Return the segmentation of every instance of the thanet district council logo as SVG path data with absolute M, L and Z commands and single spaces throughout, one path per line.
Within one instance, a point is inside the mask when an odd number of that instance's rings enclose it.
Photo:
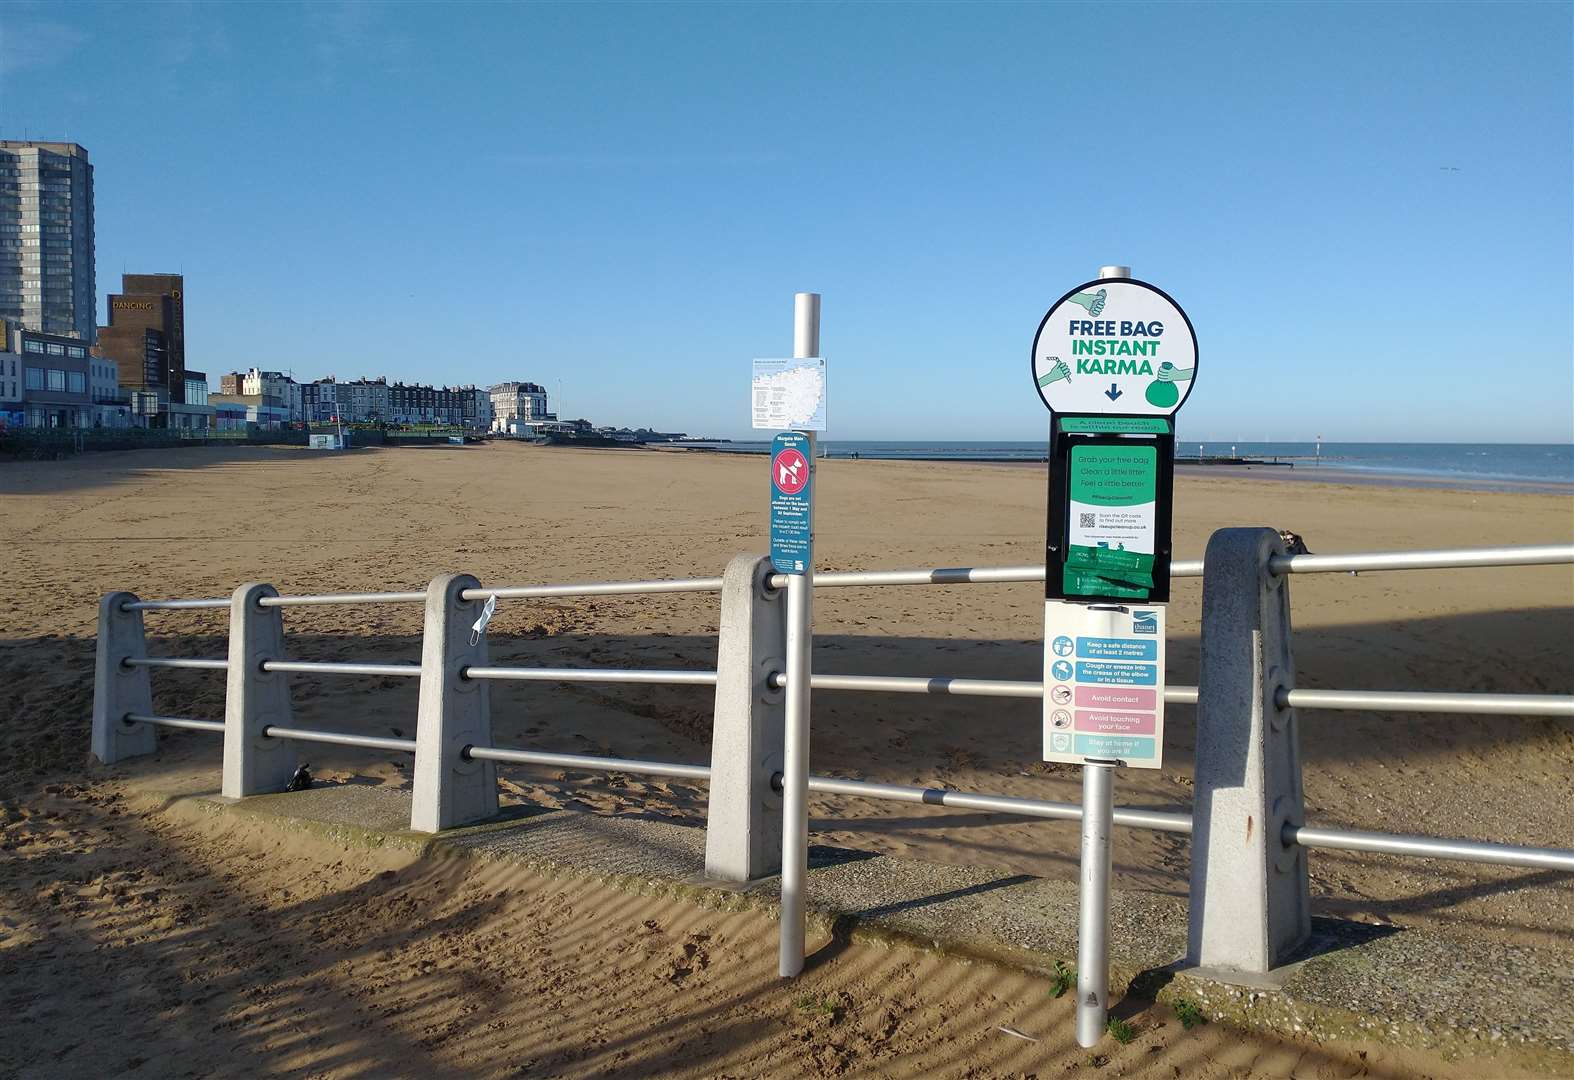
M 1132 611 L 1133 634 L 1157 635 L 1157 613 L 1153 611 Z

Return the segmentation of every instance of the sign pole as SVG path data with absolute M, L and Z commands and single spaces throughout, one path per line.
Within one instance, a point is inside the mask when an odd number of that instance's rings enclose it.
M 1091 1048 L 1098 1044 L 1105 1034 L 1108 1000 L 1108 932 L 1111 865 L 1111 833 L 1113 821 L 1113 766 L 1087 763 L 1084 767 L 1080 862 L 1080 893 L 1076 1035 L 1080 1047 Z
M 807 783 L 809 767 L 813 573 L 812 553 L 802 573 L 787 576 L 785 723 L 783 779 L 783 808 L 779 976 L 792 977 L 802 973 L 805 957 L 805 894 L 807 871 L 808 833 Z M 795 294 L 794 358 L 819 357 L 820 295 L 815 293 Z M 816 434 L 808 430 L 807 465 L 811 478 L 816 467 Z M 811 481 L 808 488 L 812 522 L 812 500 L 816 485 Z
M 1111 866 L 1111 835 L 1113 824 L 1113 765 L 1087 763 L 1084 767 L 1079 880 L 1078 990 L 1076 1029 L 1078 1044 L 1085 1049 L 1095 1047 L 1106 1033 L 1108 1001 L 1108 936 Z M 1103 266 L 1098 275 L 1102 279 L 1131 277 L 1131 267 Z

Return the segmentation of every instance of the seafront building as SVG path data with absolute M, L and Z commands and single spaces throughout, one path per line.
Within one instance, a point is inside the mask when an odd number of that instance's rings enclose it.
M 133 410 L 148 426 L 190 429 L 208 426 L 196 420 L 205 413 L 188 411 L 185 340 L 184 335 L 184 278 L 178 274 L 123 274 L 121 292 L 107 297 L 108 325 L 98 328 L 96 354 L 117 363 L 121 387 L 133 403 Z
M 492 409 L 491 430 L 505 434 L 520 435 L 531 433 L 532 426 L 557 420 L 556 416 L 548 412 L 548 398 L 545 388 L 536 383 L 511 381 L 493 385 L 489 392 Z
M 241 395 L 271 399 L 286 409 L 288 422 L 299 422 L 304 419 L 302 386 L 290 376 L 276 371 L 264 371 L 253 367 L 241 379 Z
M 0 332 L 4 338 L 4 351 L 0 353 L 0 423 L 6 427 L 91 428 L 99 421 L 94 383 L 102 384 L 103 372 L 96 372 L 85 341 L 72 335 L 47 334 L 29 328 L 17 321 L 0 318 Z
M 0 317 L 36 331 L 94 344 L 96 299 L 93 170 L 87 150 L 75 143 L 0 139 Z

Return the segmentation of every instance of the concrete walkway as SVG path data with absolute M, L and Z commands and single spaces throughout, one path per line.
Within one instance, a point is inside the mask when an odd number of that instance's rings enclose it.
M 1179 966 L 1187 931 L 1184 899 L 1118 890 L 1112 897 L 1112 994 L 1195 1002 L 1210 1019 L 1325 1039 L 1369 1039 L 1463 1055 L 1504 1056 L 1558 1073 L 1574 1073 L 1574 967 L 1532 949 L 1335 920 L 1314 920 L 1315 955 L 1254 986 L 1234 985 Z M 672 894 L 709 907 L 776 909 L 779 883 L 775 876 L 738 886 L 704 879 L 704 830 L 663 821 L 516 806 L 495 821 L 434 836 L 409 832 L 410 795 L 396 789 L 346 784 L 236 801 L 220 798 L 208 781 L 162 774 L 143 778 L 133 769 L 129 783 L 133 796 L 325 835 L 348 845 L 395 845 L 435 856 L 509 860 L 545 874 L 586 876 L 635 892 Z M 811 848 L 809 887 L 810 919 L 837 938 L 884 941 L 1048 973 L 1058 961 L 1075 966 L 1077 899 L 1075 883 L 914 861 L 843 849 Z M 758 961 L 774 968 L 775 952 Z

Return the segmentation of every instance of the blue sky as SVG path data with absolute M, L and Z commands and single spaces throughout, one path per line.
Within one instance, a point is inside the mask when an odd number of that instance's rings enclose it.
M 1030 340 L 1047 305 L 1104 263 L 1124 263 L 1177 298 L 1198 330 L 1201 371 L 1179 426 L 1184 439 L 1574 441 L 1574 8 L 1567 4 L 692 5 L 10 4 L 0 19 L 0 137 L 68 138 L 87 146 L 95 163 L 99 294 L 115 290 L 122 270 L 187 274 L 188 364 L 216 374 L 256 364 L 310 377 L 375 375 L 443 382 L 543 381 L 570 413 L 603 422 L 746 436 L 749 359 L 790 354 L 793 291 L 822 292 L 832 438 L 1037 439 L 1047 424 L 1027 369 Z

